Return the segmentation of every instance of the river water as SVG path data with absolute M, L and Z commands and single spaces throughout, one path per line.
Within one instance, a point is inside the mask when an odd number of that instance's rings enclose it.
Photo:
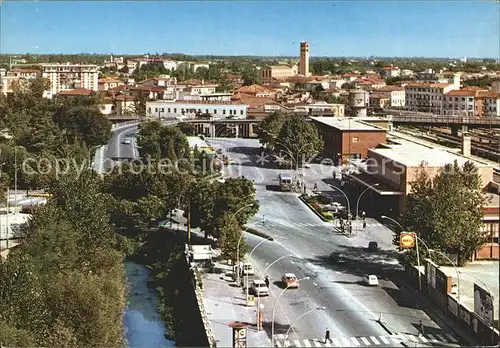
M 150 274 L 150 270 L 143 265 L 128 261 L 125 262 L 126 274 L 129 285 L 128 305 L 123 319 L 129 348 L 146 348 L 175 347 L 175 342 L 165 338 L 166 328 L 157 309 L 158 300 L 155 290 L 148 287 L 148 281 Z

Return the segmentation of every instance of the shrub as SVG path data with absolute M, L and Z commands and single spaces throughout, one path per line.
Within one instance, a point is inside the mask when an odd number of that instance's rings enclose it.
M 332 212 L 322 212 L 321 214 L 325 219 L 329 220 L 333 220 L 333 216 Z

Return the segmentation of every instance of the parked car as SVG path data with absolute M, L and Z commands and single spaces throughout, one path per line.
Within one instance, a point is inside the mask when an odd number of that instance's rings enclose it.
M 295 274 L 291 273 L 285 273 L 282 277 L 282 281 L 285 287 L 292 288 L 298 288 L 299 286 L 299 282 Z
M 368 247 L 368 251 L 375 252 L 373 251 L 378 251 L 379 249 L 378 243 L 374 241 L 370 241 L 372 242 L 369 242 Z
M 269 296 L 269 289 L 264 281 L 260 279 L 256 279 L 252 281 L 250 288 L 251 293 L 255 295 L 256 296 Z
M 341 254 L 332 254 L 331 257 L 331 261 L 334 263 L 338 264 L 342 264 L 346 262 L 346 258 L 345 255 Z
M 247 275 L 252 276 L 255 274 L 254 268 L 251 262 L 244 262 L 240 263 L 240 268 L 241 266 L 240 273 L 242 270 L 243 275 Z M 235 265 L 233 270 L 236 272 L 238 271 L 238 267 Z
M 378 279 L 376 275 L 365 275 L 364 277 L 364 281 L 366 285 L 373 286 L 378 286 L 379 284 Z

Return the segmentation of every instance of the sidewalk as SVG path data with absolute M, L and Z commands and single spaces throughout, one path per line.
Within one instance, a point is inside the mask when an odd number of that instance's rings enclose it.
M 217 263 L 215 267 L 224 269 L 220 274 L 207 273 L 203 274 L 203 298 L 204 304 L 216 341 L 218 347 L 233 347 L 232 328 L 228 325 L 232 322 L 236 322 L 247 323 L 247 347 L 272 347 L 270 339 L 265 331 L 257 331 L 255 327 L 256 323 L 256 307 L 247 307 L 244 293 L 232 280 L 232 274 L 231 267 L 223 264 Z

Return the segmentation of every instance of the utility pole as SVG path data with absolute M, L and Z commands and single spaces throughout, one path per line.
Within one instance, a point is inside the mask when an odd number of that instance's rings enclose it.
M 189 198 L 188 204 L 188 208 L 187 223 L 187 231 L 188 241 L 188 245 L 191 245 L 191 228 L 190 224 L 191 220 L 191 203 Z

